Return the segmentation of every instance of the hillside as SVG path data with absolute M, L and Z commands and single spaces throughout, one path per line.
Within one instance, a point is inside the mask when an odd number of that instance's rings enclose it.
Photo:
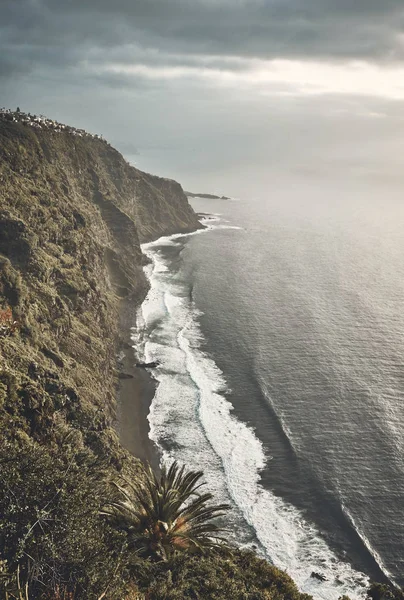
M 119 372 L 116 357 L 129 324 L 124 318 L 130 309 L 134 310 L 147 291 L 147 284 L 143 274 L 140 243 L 170 233 L 192 231 L 200 225 L 179 184 L 173 181 L 146 174 L 130 166 L 116 150 L 99 138 L 74 129 L 50 127 L 43 120 L 23 122 L 23 115 L 3 112 L 0 117 L 0 460 L 15 454 L 15 470 L 9 477 L 28 475 L 19 470 L 18 461 L 37 459 L 44 469 L 50 467 L 55 455 L 65 463 L 67 455 L 81 453 L 80 461 L 98 461 L 113 472 L 126 472 L 136 477 L 139 463 L 121 447 L 114 426 Z M 10 498 L 6 493 L 0 502 L 0 515 L 4 502 L 9 506 Z M 8 475 L 4 469 L 0 473 L 4 487 Z M 5 544 L 2 531 L 0 525 L 0 547 Z M 21 528 L 25 520 L 20 514 Z
M 195 229 L 199 223 L 180 187 L 176 182 L 145 174 L 128 165 L 120 154 L 99 138 L 73 136 L 70 132 L 34 129 L 22 124 L 2 120 L 0 124 L 0 250 L 2 266 L 0 289 L 2 306 L 9 305 L 21 326 L 20 336 L 2 338 L 3 367 L 9 379 L 15 377 L 18 391 L 33 383 L 28 370 L 54 372 L 59 396 L 67 388 L 77 403 L 87 407 L 94 419 L 109 425 L 113 416 L 116 381 L 115 363 L 119 300 L 131 296 L 140 299 L 146 292 L 139 243 L 170 233 Z M 42 435 L 41 427 L 48 429 L 49 424 L 34 408 L 30 411 L 25 410 L 22 426 L 32 435 Z M 64 406 L 58 410 L 58 418 L 66 418 L 69 408 Z M 55 398 L 45 391 L 47 401 L 53 406 Z

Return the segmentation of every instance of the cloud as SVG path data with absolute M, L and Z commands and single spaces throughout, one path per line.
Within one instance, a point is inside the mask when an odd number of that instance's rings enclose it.
M 371 138 L 375 144 L 367 144 L 369 158 L 360 156 L 357 162 L 380 164 L 384 173 L 401 172 L 392 158 L 402 156 L 399 140 L 404 131 L 401 102 L 404 98 L 404 3 L 400 0 L 114 0 L 0 0 L 0 75 L 1 103 L 48 115 L 105 136 L 131 158 L 140 152 L 139 167 L 182 179 L 192 189 L 191 173 L 196 187 L 201 187 L 208 172 L 219 181 L 230 181 L 240 164 L 240 176 L 234 186 L 251 185 L 250 179 L 243 174 L 242 166 L 246 161 L 257 180 L 268 170 L 272 176 L 281 169 L 318 173 L 331 164 L 356 164 L 350 149 Z M 336 145 L 344 161 L 335 156 Z
M 395 99 L 404 98 L 402 88 L 404 56 L 404 7 L 401 0 L 288 0 L 117 0 L 113 3 L 108 0 L 71 0 L 64 2 L 57 0 L 0 0 L 0 79 L 3 86 L 12 79 L 30 76 L 59 81 L 62 77 L 83 86 L 93 79 L 106 87 L 120 89 L 128 88 L 150 90 L 174 80 L 187 81 L 189 85 L 219 86 L 231 88 L 251 86 L 260 94 L 354 94 L 383 96 Z
M 2 0 L 0 34 L 2 54 L 16 54 L 22 61 L 31 55 L 37 58 L 36 64 L 45 65 L 58 59 L 61 65 L 74 64 L 86 59 L 91 52 L 97 52 L 107 58 L 109 53 L 129 45 L 162 53 L 183 56 L 185 61 L 187 54 L 239 56 L 265 59 L 355 60 L 400 61 L 404 58 L 403 28 L 404 20 L 404 8 L 402 0 L 337 0 L 222 0 L 117 0 L 113 2 L 105 0 L 72 0 L 64 2 L 57 0 Z
M 141 78 L 147 81 L 178 81 L 183 80 L 201 82 L 205 85 L 240 90 L 244 88 L 263 94 L 294 95 L 308 96 L 336 94 L 372 96 L 404 101 L 404 65 L 395 64 L 382 67 L 371 63 L 360 61 L 350 61 L 343 64 L 292 60 L 271 60 L 225 57 L 188 57 L 185 64 L 177 64 L 168 60 L 165 64 L 152 62 L 148 63 L 113 62 L 93 67 L 89 64 L 87 68 L 97 70 L 101 78 L 105 74 L 137 79 Z

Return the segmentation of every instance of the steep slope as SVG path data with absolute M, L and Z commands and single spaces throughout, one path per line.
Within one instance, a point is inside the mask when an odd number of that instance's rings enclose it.
M 18 334 L 0 336 L 0 380 L 4 403 L 2 417 L 8 424 L 10 433 L 20 429 L 41 440 L 50 436 L 56 422 L 70 423 L 86 432 L 94 430 L 103 432 L 102 437 L 114 436 L 111 425 L 114 416 L 117 378 L 116 354 L 119 325 L 119 304 L 123 298 L 130 298 L 129 306 L 144 296 L 147 286 L 141 266 L 142 258 L 139 243 L 169 233 L 193 230 L 200 225 L 179 184 L 144 173 L 128 165 L 121 155 L 102 140 L 70 130 L 59 130 L 2 119 L 0 125 L 0 308 L 12 307 L 14 318 L 19 322 Z M 19 400 L 10 403 L 11 395 Z

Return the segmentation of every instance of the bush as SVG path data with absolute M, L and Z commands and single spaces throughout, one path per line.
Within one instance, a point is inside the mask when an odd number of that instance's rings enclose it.
M 67 598 L 74 592 L 74 600 L 95 600 L 107 590 L 109 599 L 124 597 L 126 577 L 124 572 L 127 561 L 125 538 L 105 524 L 99 515 L 100 508 L 108 495 L 108 489 L 101 464 L 94 464 L 87 454 L 56 454 L 28 440 L 22 448 L 0 439 L 0 558 L 7 563 L 7 577 L 14 578 L 19 568 L 21 580 L 29 582 L 30 598 L 55 598 L 57 592 Z
M 178 554 L 168 562 L 151 563 L 139 560 L 132 565 L 133 573 L 139 582 L 139 586 L 149 600 L 175 600 L 196 599 L 205 600 L 209 599 L 222 600 L 312 600 L 311 596 L 301 594 L 289 576 L 252 552 L 223 548 L 203 557 L 187 554 Z

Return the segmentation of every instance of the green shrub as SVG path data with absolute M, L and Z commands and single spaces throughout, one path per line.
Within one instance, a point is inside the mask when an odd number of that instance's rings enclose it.
M 30 584 L 30 599 L 46 597 L 55 592 L 58 587 L 75 593 L 75 600 L 96 600 L 106 589 L 110 589 L 108 598 L 122 598 L 125 587 L 126 546 L 124 537 L 110 528 L 99 516 L 99 511 L 109 493 L 101 464 L 94 463 L 89 453 L 59 452 L 55 453 L 29 441 L 21 447 L 0 439 L 0 558 L 7 563 L 7 570 L 10 577 L 20 569 L 22 579 Z
M 242 600 L 312 600 L 310 596 L 300 593 L 290 577 L 252 552 L 224 548 L 211 554 L 195 556 L 186 553 L 177 555 L 167 562 L 152 563 L 145 561 L 133 562 L 132 569 L 141 589 L 149 600 L 183 600 L 187 599 Z

